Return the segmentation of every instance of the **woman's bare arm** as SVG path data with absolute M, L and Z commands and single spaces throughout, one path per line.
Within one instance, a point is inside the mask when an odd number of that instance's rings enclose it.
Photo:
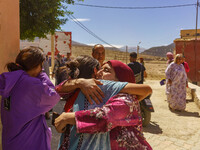
M 75 112 L 67 112 L 69 113 L 63 112 L 59 117 L 55 119 L 55 127 L 57 131 L 57 132 L 61 133 L 65 131 L 65 126 L 68 124 L 75 125 L 76 123 L 75 116 Z
M 126 93 L 136 95 L 138 96 L 138 100 L 140 101 L 144 99 L 146 97 L 152 93 L 152 90 L 150 86 L 145 84 L 139 84 L 129 83 L 119 92 L 122 93 Z
M 86 79 L 81 78 L 77 79 L 68 80 L 62 85 L 60 86 L 62 87 L 57 88 L 59 93 L 67 93 L 72 92 L 76 89 L 80 88 L 83 93 L 91 104 L 93 103 L 91 99 L 92 98 L 95 102 L 95 103 L 99 104 L 99 102 L 102 102 L 102 97 L 104 97 L 104 94 L 98 86 L 98 85 L 102 85 L 103 84 L 99 81 L 95 79 Z

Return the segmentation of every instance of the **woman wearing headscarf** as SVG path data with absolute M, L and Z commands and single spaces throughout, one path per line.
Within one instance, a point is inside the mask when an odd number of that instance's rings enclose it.
M 185 61 L 185 57 L 183 57 L 183 63 L 182 63 L 185 69 L 186 73 L 187 74 L 190 70 L 188 63 Z
M 183 64 L 182 66 L 183 60 L 183 55 L 181 54 L 177 54 L 174 60 L 167 68 L 165 72 L 167 81 L 166 84 L 166 88 L 167 100 L 169 104 L 169 108 L 172 110 L 176 110 L 181 111 L 185 110 L 186 106 L 186 92 L 187 80 L 187 76 Z
M 67 124 L 76 124 L 76 129 L 71 132 L 68 138 L 66 138 L 60 148 L 61 149 L 123 149 L 121 150 L 130 149 L 135 149 L 140 150 L 147 149 L 151 149 L 150 145 L 146 141 L 143 136 L 142 131 L 142 119 L 140 113 L 139 101 L 135 95 L 123 94 L 114 94 L 115 96 L 108 100 L 104 98 L 102 104 L 95 106 L 89 105 L 87 109 L 80 109 L 74 113 L 63 113 L 55 122 L 58 132 Z M 119 91 L 123 93 L 128 93 L 141 95 L 140 99 L 144 98 L 147 93 L 149 94 L 144 87 L 131 84 L 135 82 L 133 73 L 131 69 L 126 65 L 119 61 L 111 60 L 103 65 L 102 69 L 98 73 L 98 77 L 107 80 L 122 81 L 122 83 L 130 82 L 124 88 Z M 110 95 L 114 91 L 105 89 L 107 85 L 112 87 L 112 82 L 107 84 L 104 80 L 101 80 L 104 84 L 100 87 L 103 91 L 105 95 Z M 76 101 L 74 105 L 79 105 L 84 100 Z M 144 92 L 143 95 L 139 92 Z M 74 106 L 75 109 L 77 106 Z M 73 131 L 75 132 L 73 135 Z
M 171 52 L 167 52 L 166 56 L 168 60 L 167 61 L 167 65 L 168 65 L 174 61 L 174 57 L 172 53 Z

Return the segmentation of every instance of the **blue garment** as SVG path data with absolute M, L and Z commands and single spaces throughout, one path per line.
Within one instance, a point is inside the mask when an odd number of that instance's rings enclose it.
M 76 126 L 73 126 L 71 130 L 70 139 L 70 145 L 69 149 L 72 150 L 77 149 L 78 145 L 79 146 L 81 150 L 110 150 L 110 139 L 109 132 L 103 133 L 91 134 L 83 133 L 85 134 L 77 133 L 76 132 Z M 95 103 L 92 104 L 92 105 L 88 103 L 87 99 L 85 97 L 82 92 L 80 92 L 77 98 L 73 107 L 73 111 L 75 111 L 93 109 L 96 107 L 101 107 L 112 97 L 120 92 L 128 83 L 126 82 L 117 82 L 106 80 L 99 80 L 104 84 L 99 86 L 103 92 L 105 97 L 104 96 L 103 101 L 102 103 L 98 105 Z

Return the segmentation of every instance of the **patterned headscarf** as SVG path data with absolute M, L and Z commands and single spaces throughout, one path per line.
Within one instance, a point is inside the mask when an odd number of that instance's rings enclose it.
M 135 83 L 135 79 L 134 74 L 132 70 L 129 66 L 125 64 L 120 61 L 116 60 L 111 60 L 109 61 L 115 72 L 117 77 L 119 80 L 119 81 L 124 82 Z

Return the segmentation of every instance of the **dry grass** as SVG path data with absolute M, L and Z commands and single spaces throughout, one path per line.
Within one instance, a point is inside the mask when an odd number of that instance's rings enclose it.
M 139 57 L 143 57 L 144 59 L 146 70 L 148 76 L 147 79 L 162 80 L 160 79 L 165 78 L 165 70 L 167 66 L 166 63 L 166 58 L 154 56 L 144 55 L 142 55 L 140 53 Z M 105 61 L 112 60 L 119 60 L 125 63 L 129 63 L 129 53 L 119 51 L 115 51 L 107 49 L 106 50 L 106 57 Z M 74 57 L 74 58 L 80 55 L 89 55 L 91 56 L 92 51 L 92 47 L 85 47 L 79 46 L 81 47 L 72 47 L 72 57 Z

